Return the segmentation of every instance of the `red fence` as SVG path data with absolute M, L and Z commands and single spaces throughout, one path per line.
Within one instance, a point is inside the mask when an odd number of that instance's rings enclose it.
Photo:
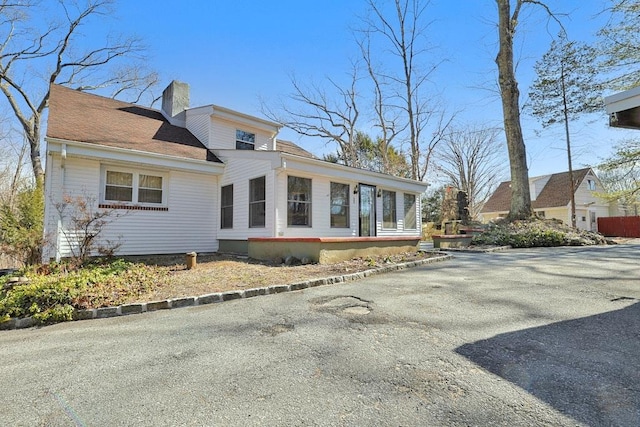
M 598 231 L 605 236 L 628 237 L 640 237 L 640 216 L 629 216 L 625 217 L 604 217 L 598 218 Z

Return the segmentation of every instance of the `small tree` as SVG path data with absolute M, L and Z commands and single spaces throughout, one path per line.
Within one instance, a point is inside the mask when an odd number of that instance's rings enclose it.
M 576 120 L 583 114 L 593 113 L 602 109 L 602 100 L 600 95 L 602 87 L 597 80 L 598 69 L 595 64 L 596 54 L 595 49 L 584 44 L 568 40 L 565 33 L 561 32 L 556 40 L 552 41 L 550 48 L 535 65 L 537 77 L 530 89 L 529 95 L 532 103 L 532 114 L 541 120 L 542 126 L 546 128 L 558 124 L 564 124 L 570 184 L 567 190 L 570 194 L 572 227 L 576 228 L 575 197 L 576 184 L 573 175 L 570 135 L 570 122 Z
M 630 140 L 620 143 L 616 148 L 615 153 L 598 167 L 601 171 L 599 176 L 608 193 L 607 198 L 612 201 L 616 201 L 630 211 L 637 214 L 640 206 L 640 141 L 634 140 Z
M 95 197 L 87 196 L 81 196 L 73 197 L 65 194 L 62 201 L 54 204 L 63 225 L 61 231 L 72 253 L 73 263 L 77 266 L 84 264 L 94 254 L 110 257 L 123 245 L 120 241 L 102 240 L 101 236 L 108 225 L 116 219 L 125 215 L 112 209 L 95 209 L 96 203 Z
M 608 77 L 607 85 L 610 89 L 618 91 L 630 89 L 640 85 L 640 34 L 637 30 L 640 26 L 640 0 L 611 0 L 612 6 L 606 10 L 610 13 L 610 18 L 598 33 L 599 39 L 599 49 L 602 56 L 600 67 Z
M 445 191 L 445 187 L 443 186 L 430 191 L 423 195 L 422 200 L 422 213 L 424 221 L 439 224 L 442 220 L 442 208 Z
M 38 264 L 41 260 L 42 248 L 45 242 L 43 235 L 43 227 L 44 205 L 41 185 L 35 185 L 18 193 L 14 203 L 4 202 L 0 207 L 0 248 L 2 252 L 27 265 Z

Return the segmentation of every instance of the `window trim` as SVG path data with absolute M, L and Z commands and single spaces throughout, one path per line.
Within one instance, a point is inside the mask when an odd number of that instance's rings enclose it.
M 313 188 L 313 182 L 312 178 L 291 175 L 287 175 L 287 228 L 312 228 L 312 224 Z M 309 182 L 309 197 L 305 200 L 301 200 L 291 199 L 290 197 L 292 193 L 289 187 L 289 179 L 292 178 L 306 180 Z M 291 224 L 292 214 L 289 208 L 290 203 L 302 204 L 307 206 L 307 213 L 306 224 Z
M 240 129 L 236 129 L 236 144 L 235 146 L 236 150 L 255 150 L 256 140 L 256 135 L 255 133 Z M 248 141 L 245 139 L 243 139 L 241 133 L 247 135 L 251 135 L 253 140 L 254 141 Z
M 417 212 L 417 198 L 415 194 L 411 193 L 403 193 L 404 216 L 403 223 L 403 228 L 407 230 L 418 230 L 418 220 L 416 210 Z M 414 221 L 413 227 L 407 227 L 407 216 L 409 212 L 413 212 L 413 223 Z M 406 200 L 407 196 L 413 197 L 413 204 L 412 202 L 413 209 L 408 210 Z
M 398 226 L 397 219 L 397 193 L 394 191 L 386 190 L 382 190 L 382 229 L 393 230 L 397 230 Z M 393 194 L 393 202 L 391 206 L 392 221 L 393 225 L 388 227 L 385 217 L 386 217 L 385 204 L 385 198 Z
M 108 165 L 102 164 L 100 171 L 100 178 L 99 207 L 104 208 L 123 208 L 135 210 L 167 210 L 168 206 L 168 186 L 169 176 L 168 172 L 161 172 L 156 170 L 130 167 L 125 167 Z M 107 172 L 115 172 L 132 174 L 132 201 L 127 201 L 111 200 L 106 198 Z M 160 203 L 146 202 L 139 202 L 140 178 L 141 175 L 159 177 L 163 180 L 161 189 L 162 195 L 162 200 Z
M 266 228 L 266 218 L 267 214 L 266 209 L 266 175 L 253 178 L 249 180 L 248 189 L 248 206 L 249 210 L 248 215 L 248 224 L 249 228 Z M 264 212 L 264 223 L 255 225 L 252 222 L 252 205 L 256 205 L 262 203 Z M 260 179 L 264 180 L 263 181 L 263 191 L 264 189 L 263 199 L 259 200 L 252 200 L 253 193 L 252 188 L 252 183 Z
M 588 190 L 592 191 L 596 191 L 597 188 L 595 179 L 588 178 L 587 181 L 587 186 Z
M 233 212 L 234 198 L 234 184 L 229 184 L 221 187 L 220 192 L 220 229 L 233 229 L 233 224 L 234 216 Z M 224 205 L 224 199 L 223 194 L 225 190 L 230 188 L 231 194 L 231 205 Z M 231 210 L 230 224 L 225 224 L 225 216 L 224 214 L 227 209 Z
M 342 229 L 347 228 L 351 228 L 351 208 L 350 203 L 351 185 L 342 183 L 330 181 L 330 201 L 329 208 L 330 224 L 330 228 L 338 228 Z M 345 225 L 341 226 L 337 226 L 333 224 L 333 217 L 332 210 L 334 205 L 346 208 L 346 221 Z M 333 193 L 332 185 L 338 185 L 346 187 L 346 200 L 344 204 L 334 204 Z

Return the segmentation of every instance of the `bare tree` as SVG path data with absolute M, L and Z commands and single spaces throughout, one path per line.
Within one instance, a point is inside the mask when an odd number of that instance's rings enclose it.
M 137 38 L 108 38 L 96 47 L 83 50 L 79 42 L 82 36 L 80 29 L 94 19 L 103 19 L 110 12 L 111 0 L 104 0 L 27 2 L 11 2 L 4 0 L 0 5 L 0 90 L 8 102 L 29 143 L 31 163 L 36 182 L 41 183 L 44 174 L 40 150 L 43 111 L 47 108 L 49 97 L 49 85 L 55 83 L 70 86 L 83 91 L 102 88 L 115 87 L 113 95 L 136 94 L 135 99 L 140 100 L 140 93 L 150 88 L 157 80 L 155 73 L 145 72 L 141 62 L 125 66 L 123 60 L 143 59 L 144 47 Z M 46 27 L 33 28 L 36 22 L 42 22 L 42 16 L 52 17 L 53 23 Z
M 328 142 L 334 142 L 338 144 L 338 156 L 343 164 L 354 167 L 361 167 L 358 155 L 358 144 L 356 143 L 357 125 L 360 114 L 357 103 L 357 83 L 358 79 L 357 68 L 354 64 L 351 74 L 351 85 L 345 89 L 328 77 L 327 81 L 335 93 L 329 94 L 321 86 L 314 84 L 306 86 L 299 82 L 295 77 L 291 77 L 291 81 L 294 91 L 289 96 L 289 102 L 280 104 L 278 113 L 262 102 L 262 112 L 270 119 L 280 123 L 301 135 L 306 136 L 323 138 Z
M 513 40 L 516 30 L 520 11 L 523 4 L 531 1 L 525 0 L 516 0 L 515 7 L 512 12 L 510 0 L 496 0 L 498 11 L 499 50 L 496 60 L 499 76 L 499 82 L 503 111 L 504 127 L 510 161 L 511 183 L 511 201 L 509 215 L 509 219 L 524 219 L 532 216 L 531 200 L 528 179 L 528 169 L 526 159 L 526 150 L 520 120 L 519 91 L 514 68 Z
M 373 17 L 366 22 L 367 27 L 365 31 L 368 36 L 380 35 L 384 43 L 383 51 L 389 51 L 399 64 L 399 72 L 381 69 L 373 71 L 377 81 L 382 80 L 389 82 L 389 86 L 393 92 L 391 96 L 393 107 L 401 110 L 405 117 L 409 143 L 412 172 L 412 179 L 423 180 L 427 173 L 430 160 L 436 145 L 441 141 L 446 129 L 451 123 L 452 117 L 448 118 L 432 104 L 425 88 L 431 74 L 437 69 L 438 63 L 432 63 L 426 67 L 421 60 L 427 52 L 428 44 L 424 37 L 427 33 L 426 12 L 429 1 L 423 0 L 393 0 L 393 14 L 387 16 L 378 0 L 367 0 Z M 431 129 L 430 137 L 423 137 Z M 438 120 L 434 127 L 433 120 Z
M 504 176 L 506 171 L 504 165 L 504 154 L 500 148 L 501 142 L 497 139 L 502 129 L 477 126 L 469 126 L 461 129 L 451 129 L 445 136 L 442 148 L 437 155 L 437 169 L 447 178 L 447 183 L 467 193 L 469 215 L 472 219 L 477 217 L 486 201 L 491 195 Z
M 530 193 L 528 179 L 528 168 L 526 158 L 526 149 L 521 127 L 519 98 L 520 94 L 515 74 L 513 46 L 521 10 L 525 4 L 532 5 L 542 8 L 548 14 L 549 18 L 554 20 L 562 27 L 561 23 L 542 0 L 515 0 L 512 8 L 511 0 L 496 0 L 498 15 L 499 50 L 496 59 L 500 92 L 502 102 L 504 127 L 508 150 L 511 176 L 511 204 L 508 219 L 525 219 L 531 217 L 532 213 Z
M 365 31 L 363 39 L 357 41 L 362 57 L 366 65 L 367 72 L 373 87 L 373 107 L 375 118 L 375 122 L 374 126 L 380 130 L 380 138 L 379 138 L 382 172 L 389 173 L 391 168 L 389 154 L 391 149 L 393 149 L 393 142 L 397 136 L 407 128 L 408 124 L 402 123 L 398 114 L 390 107 L 386 87 L 386 83 L 377 75 L 377 67 L 374 61 L 371 51 L 371 42 L 370 33 Z

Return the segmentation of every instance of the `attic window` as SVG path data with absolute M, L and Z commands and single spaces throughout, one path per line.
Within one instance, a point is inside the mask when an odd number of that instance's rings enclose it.
M 596 189 L 596 185 L 595 180 L 589 179 L 587 181 L 588 189 L 592 191 L 595 191 Z
M 241 130 L 236 130 L 236 150 L 255 150 L 255 134 Z

